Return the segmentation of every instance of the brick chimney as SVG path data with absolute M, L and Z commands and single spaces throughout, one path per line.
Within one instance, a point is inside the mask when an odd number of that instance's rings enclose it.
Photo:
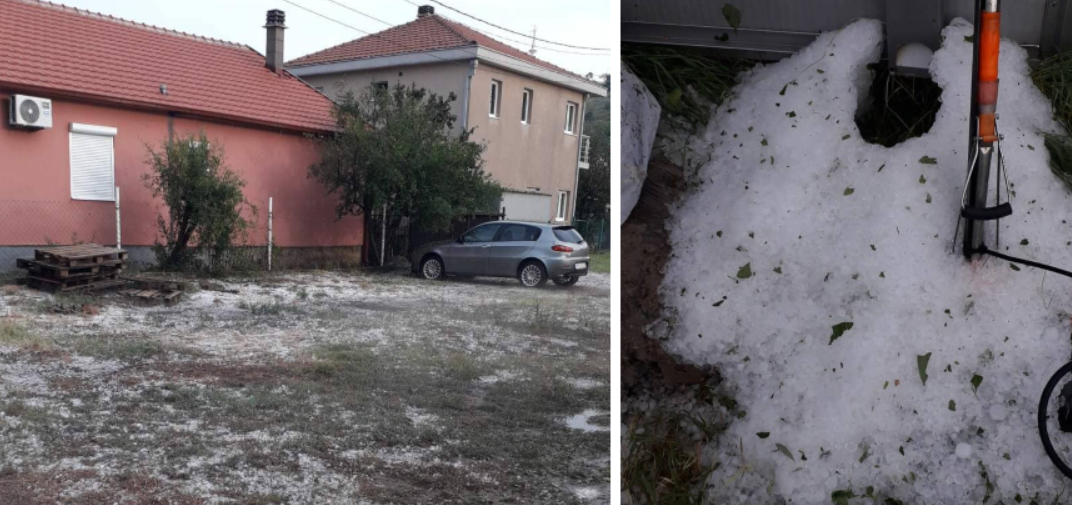
M 284 58 L 284 44 L 285 14 L 283 10 L 274 9 L 267 12 L 267 22 L 265 26 L 267 33 L 266 56 L 266 66 L 274 72 L 278 73 L 283 70 Z
M 420 18 L 428 16 L 434 15 L 435 11 L 433 6 L 428 5 L 418 6 L 418 13 L 417 17 Z

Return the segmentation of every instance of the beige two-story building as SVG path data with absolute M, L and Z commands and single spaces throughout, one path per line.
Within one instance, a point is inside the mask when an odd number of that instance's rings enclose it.
M 585 168 L 587 144 L 583 132 L 584 103 L 589 96 L 606 96 L 606 90 L 598 84 L 498 41 L 467 26 L 435 14 L 433 7 L 421 6 L 414 21 L 287 62 L 286 68 L 335 100 L 350 92 L 359 94 L 371 85 L 415 84 L 441 95 L 455 94 L 454 113 L 458 116 L 457 129 L 475 129 L 473 141 L 486 141 L 485 170 L 506 188 L 502 204 L 507 219 L 543 222 L 566 222 L 572 219 L 579 169 Z

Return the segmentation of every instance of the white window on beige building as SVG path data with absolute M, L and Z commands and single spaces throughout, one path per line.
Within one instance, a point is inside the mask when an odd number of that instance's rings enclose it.
M 502 82 L 498 80 L 492 80 L 491 88 L 490 105 L 489 116 L 497 118 L 500 117 L 501 107 L 502 86 Z
M 533 95 L 533 91 L 527 88 L 523 90 L 522 103 L 521 122 L 524 124 L 530 124 L 531 120 L 532 103 Z
M 75 200 L 114 201 L 115 178 L 114 173 L 114 151 L 113 140 L 117 133 L 117 128 L 70 123 L 70 160 L 71 182 L 71 198 Z
M 560 191 L 558 195 L 557 209 L 556 212 L 555 221 L 565 221 L 568 214 L 569 192 L 565 191 Z
M 566 114 L 565 133 L 571 135 L 575 134 L 575 127 L 578 104 L 571 102 L 567 102 Z

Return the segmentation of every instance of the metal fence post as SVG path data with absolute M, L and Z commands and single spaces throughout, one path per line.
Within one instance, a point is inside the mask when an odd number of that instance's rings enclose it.
M 116 248 L 121 250 L 121 224 L 120 201 L 120 189 L 117 185 L 115 188 L 115 202 L 116 224 L 116 242 L 117 240 Z
M 268 214 L 268 252 L 267 263 L 268 271 L 271 271 L 272 261 L 273 232 L 273 198 L 269 197 Z
M 602 250 L 604 235 L 604 228 L 605 220 L 601 220 L 600 223 L 600 229 L 598 237 L 599 237 L 598 240 L 601 247 L 597 247 L 597 252 Z

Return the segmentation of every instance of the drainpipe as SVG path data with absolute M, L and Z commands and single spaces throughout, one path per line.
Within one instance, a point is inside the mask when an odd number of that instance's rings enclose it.
M 579 187 L 580 162 L 583 146 L 584 120 L 587 101 L 589 94 L 584 93 L 580 110 L 580 116 L 579 120 L 580 124 L 577 137 L 578 141 L 577 152 L 575 164 L 575 183 L 573 188 L 569 222 L 571 223 L 575 220 L 576 204 Z
M 476 70 L 478 63 L 477 59 L 470 60 L 469 71 L 466 77 L 465 86 L 465 90 L 462 99 L 462 130 L 468 130 L 469 108 L 471 86 L 471 82 Z

